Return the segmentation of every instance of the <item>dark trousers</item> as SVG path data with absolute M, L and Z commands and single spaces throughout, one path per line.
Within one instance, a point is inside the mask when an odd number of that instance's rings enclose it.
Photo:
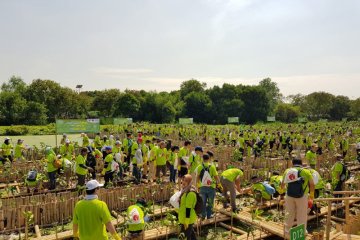
M 56 188 L 56 172 L 58 171 L 54 171 L 52 172 L 48 172 L 49 181 L 50 187 L 49 185 L 49 190 L 52 190 Z
M 77 186 L 84 186 L 85 184 L 85 179 L 86 175 L 77 174 L 76 173 L 77 177 L 78 183 L 77 181 Z
M 115 172 L 111 171 L 110 172 L 106 172 L 104 177 L 105 183 L 104 182 L 104 187 L 107 187 L 108 183 L 113 180 L 113 173 Z
M 176 181 L 176 175 L 177 171 L 174 167 L 174 165 L 170 165 L 169 167 L 170 175 L 170 182 L 171 182 L 175 183 Z
M 185 238 L 181 238 L 181 236 L 179 236 L 179 239 L 194 240 L 196 240 L 196 237 L 193 224 L 189 224 L 187 229 L 185 231 L 184 225 L 180 225 L 181 227 L 181 231 L 180 235 L 185 235 Z
M 133 163 L 133 169 L 132 174 L 134 178 L 135 176 L 136 184 L 140 184 L 141 183 L 142 173 L 141 175 L 141 170 L 136 164 L 134 165 Z

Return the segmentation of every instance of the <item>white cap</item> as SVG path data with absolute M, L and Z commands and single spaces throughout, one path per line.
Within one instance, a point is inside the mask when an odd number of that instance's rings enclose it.
M 86 185 L 86 190 L 91 190 L 95 189 L 99 187 L 102 187 L 103 185 L 104 184 L 100 184 L 97 180 L 91 180 L 87 182 Z
M 118 140 L 114 143 L 117 144 L 122 144 L 121 141 Z
M 9 137 L 5 137 L 5 140 L 10 140 L 10 138 Z
M 66 138 L 65 143 L 70 143 L 70 141 L 71 140 L 67 139 Z

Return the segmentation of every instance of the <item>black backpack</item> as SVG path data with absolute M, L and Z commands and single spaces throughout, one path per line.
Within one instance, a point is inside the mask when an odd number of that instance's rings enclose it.
M 345 181 L 349 179 L 350 177 L 350 172 L 348 168 L 342 163 L 341 163 L 343 167 L 342 171 L 340 175 L 340 181 L 344 182 Z
M 203 207 L 203 202 L 202 198 L 198 192 L 194 189 L 193 188 L 188 192 L 192 192 L 196 194 L 196 203 L 194 209 L 195 212 L 197 216 L 201 216 Z M 179 199 L 180 199 L 181 202 L 182 195 L 181 195 Z
M 293 182 L 288 183 L 287 190 L 287 196 L 289 196 L 295 198 L 300 198 L 304 196 L 304 194 L 306 187 L 305 188 L 305 189 L 303 188 L 304 180 L 302 177 L 299 177 L 302 170 L 300 169 L 299 168 L 297 173 L 298 175 L 298 180 Z
M 192 190 L 191 192 L 194 192 L 196 195 L 196 200 L 197 198 L 196 204 L 194 209 L 196 214 L 199 216 L 202 214 L 203 205 L 203 201 L 201 196 L 200 195 L 197 191 Z
M 37 172 L 36 170 L 32 170 L 28 172 L 27 177 L 27 181 L 31 181 L 32 182 L 36 181 L 37 177 Z

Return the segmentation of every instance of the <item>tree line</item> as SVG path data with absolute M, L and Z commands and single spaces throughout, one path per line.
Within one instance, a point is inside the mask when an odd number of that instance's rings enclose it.
M 106 118 L 119 117 L 131 117 L 135 121 L 144 121 L 154 123 L 175 123 L 179 117 L 192 117 L 196 123 L 219 124 L 226 124 L 228 117 L 239 117 L 241 122 L 250 124 L 261 121 L 266 121 L 267 116 L 275 116 L 277 121 L 288 122 L 296 122 L 300 116 L 312 121 L 321 119 L 338 120 L 345 118 L 357 120 L 360 116 L 360 98 L 352 100 L 345 96 L 337 96 L 324 92 L 315 92 L 308 95 L 297 94 L 285 97 L 281 94 L 277 84 L 269 78 L 264 79 L 257 85 L 235 85 L 226 83 L 221 86 L 207 88 L 206 84 L 194 79 L 182 82 L 179 90 L 168 92 L 145 91 L 112 89 L 78 92 L 51 80 L 34 79 L 30 84 L 26 84 L 20 77 L 13 76 L 1 86 L 0 99 L 0 125 L 42 125 L 54 122 L 56 118 L 87 118 L 102 117 Z

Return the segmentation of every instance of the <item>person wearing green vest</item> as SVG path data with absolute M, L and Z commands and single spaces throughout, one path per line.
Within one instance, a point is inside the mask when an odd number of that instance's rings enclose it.
M 216 191 L 216 186 L 218 182 L 219 184 L 219 179 L 218 174 L 216 168 L 213 164 L 210 163 L 210 157 L 208 154 L 204 154 L 203 157 L 203 163 L 199 165 L 197 169 L 196 168 L 197 182 L 200 186 L 199 191 L 199 193 L 203 201 L 202 218 L 205 219 L 205 218 L 209 219 L 212 217 L 213 211 L 214 202 Z
M 132 133 L 128 132 L 126 134 L 126 138 L 124 138 L 122 144 L 123 142 L 123 152 L 126 156 L 125 161 L 126 159 L 127 164 L 130 165 L 131 157 L 131 148 L 133 144 Z
M 164 141 L 162 141 L 161 143 L 160 141 L 159 147 L 156 151 L 155 155 L 156 155 L 155 163 L 156 165 L 156 175 L 155 175 L 158 181 L 160 180 L 160 175 L 162 172 L 162 179 L 165 177 L 166 173 L 166 163 L 168 156 L 168 152 L 166 148 L 166 145 Z
M 230 193 L 230 201 L 233 213 L 234 212 L 238 210 L 236 206 L 236 189 L 240 194 L 241 192 L 240 181 L 240 177 L 243 176 L 243 171 L 237 168 L 231 168 L 222 172 L 220 179 L 221 184 L 223 188 L 223 194 L 227 201 L 227 202 L 224 203 L 224 208 L 228 207 L 229 196 L 228 195 L 228 190 Z
M 311 147 L 311 149 L 306 153 L 305 158 L 310 166 L 311 168 L 315 169 L 317 164 L 317 148 L 318 148 L 317 144 L 312 144 Z
M 278 171 L 274 171 L 272 174 L 271 178 L 270 176 L 270 182 L 269 180 L 270 185 L 274 188 L 276 192 L 273 194 L 274 198 L 278 198 L 276 197 L 280 196 L 280 199 L 283 199 L 285 195 L 285 189 L 282 188 L 283 176 L 282 177 Z
M 128 235 L 126 239 L 137 240 L 141 240 L 144 238 L 144 234 L 145 222 L 143 209 L 147 206 L 146 201 L 142 198 L 138 198 L 136 204 L 128 207 L 127 212 L 128 220 L 127 225 Z
M 23 145 L 23 141 L 25 140 L 19 139 L 18 138 L 17 144 L 15 146 L 14 152 L 14 156 L 17 161 L 21 161 L 25 159 L 23 155 L 23 151 L 25 150 L 25 146 Z
M 150 145 L 151 141 L 148 139 L 146 139 L 145 142 L 146 143 L 142 145 L 141 149 L 143 156 L 143 178 L 146 179 L 147 179 L 148 175 L 149 167 L 150 149 Z
M 2 151 L 3 159 L 5 160 L 1 160 L 4 162 L 3 163 L 7 160 L 9 160 L 11 163 L 13 160 L 13 156 L 12 149 L 13 151 L 13 146 L 10 142 L 11 139 L 8 137 L 6 137 L 4 141 L 4 142 L 1 147 Z
M 84 186 L 85 184 L 85 179 L 88 172 L 88 171 L 91 172 L 94 170 L 90 167 L 86 166 L 86 158 L 88 151 L 89 150 L 85 147 L 81 149 L 80 154 L 81 155 L 78 155 L 75 161 L 76 163 L 76 173 L 78 181 L 77 183 L 77 187 Z
M 34 169 L 29 171 L 25 179 L 25 185 L 27 188 L 27 192 L 30 193 L 32 188 L 34 193 L 38 192 L 40 184 L 40 182 L 42 178 L 42 174 L 38 173 L 36 169 Z
M 343 160 L 342 155 L 338 154 L 336 156 L 336 161 L 334 165 L 332 166 L 331 171 L 332 181 L 331 183 L 333 192 L 334 191 L 343 191 L 343 190 L 345 186 L 345 182 L 346 176 L 345 179 L 343 179 L 341 177 L 343 170 L 343 169 L 345 166 Z M 334 197 L 339 198 L 343 196 L 340 194 L 334 194 Z M 342 201 L 338 201 L 337 204 L 340 204 L 341 202 Z M 335 205 L 336 203 L 334 202 L 333 204 Z
M 94 148 L 95 148 L 99 150 L 101 150 L 102 145 L 101 140 L 100 133 L 97 133 L 94 140 Z
M 202 163 L 202 160 L 203 150 L 201 146 L 196 146 L 194 150 L 195 151 L 191 153 L 189 159 L 189 174 L 191 174 L 194 181 L 193 183 L 195 187 L 196 185 L 196 181 L 197 177 L 196 175 L 196 171 L 195 171 L 198 166 Z
M 107 229 L 115 240 L 121 240 L 120 236 L 117 233 L 111 221 L 111 216 L 108 207 L 106 203 L 98 199 L 97 192 L 101 185 L 95 180 L 91 180 L 86 183 L 86 195 L 84 199 L 77 202 L 74 209 L 73 214 L 73 235 L 74 239 L 87 240 L 108 240 L 108 235 L 105 229 Z
M 340 143 L 340 149 L 342 150 L 342 154 L 343 158 L 345 158 L 349 149 L 349 142 L 346 136 L 344 136 Z
M 62 156 L 63 157 L 70 160 L 73 160 L 75 155 L 74 145 L 72 143 L 71 145 L 70 139 L 66 139 L 65 142 L 65 144 L 60 147 L 60 153 Z
M 112 163 L 114 159 L 112 152 L 112 147 L 110 146 L 106 146 L 105 149 L 107 155 L 106 156 L 104 160 L 104 170 L 103 170 L 105 175 L 104 176 L 105 183 L 104 186 L 106 188 L 108 186 L 109 182 L 113 180 L 114 175 L 114 171 L 112 169 Z
M 46 147 L 45 150 L 45 154 L 47 165 L 47 170 L 49 181 L 49 190 L 52 190 L 56 188 L 56 174 L 58 170 L 59 169 L 55 167 L 54 163 L 56 159 L 56 157 L 55 153 L 52 149 L 51 147 Z
M 90 141 L 89 138 L 86 133 L 81 133 L 82 141 L 82 147 L 88 147 L 90 145 Z
M 177 146 L 172 146 L 171 149 L 171 153 L 170 151 L 168 162 L 170 174 L 169 181 L 173 183 L 176 183 L 176 177 L 178 162 L 178 157 L 179 147 Z
M 321 176 L 316 170 L 306 166 L 304 168 L 308 169 L 312 175 L 315 186 L 314 195 L 314 199 L 316 199 L 322 196 L 325 186 L 325 184 Z M 320 209 L 321 210 L 316 203 L 314 203 L 311 208 L 310 215 L 315 215 L 316 212 L 320 213 Z
M 252 176 L 251 178 L 251 182 L 253 183 L 251 187 L 251 191 L 253 194 L 257 206 L 259 206 L 263 205 L 264 201 L 271 200 L 272 198 L 272 196 L 267 190 L 264 182 L 262 182 L 261 178 L 257 176 Z M 275 188 L 274 191 L 275 193 Z
M 195 210 L 196 203 L 197 201 L 197 197 L 195 191 L 192 186 L 192 177 L 189 173 L 183 177 L 182 184 L 182 189 L 180 199 L 180 203 L 178 215 L 178 220 L 181 228 L 180 233 L 179 239 L 196 240 L 196 236 L 194 230 L 194 224 L 197 220 L 197 216 Z
M 293 167 L 286 169 L 283 176 L 283 180 L 282 187 L 287 189 L 285 199 L 285 217 L 286 215 L 284 226 L 285 224 L 285 236 L 289 237 L 290 228 L 294 226 L 296 216 L 296 225 L 298 226 L 304 223 L 306 231 L 307 227 L 307 217 L 308 201 L 314 199 L 314 184 L 313 177 L 310 171 L 302 167 L 302 160 L 297 158 L 293 158 L 292 163 Z

